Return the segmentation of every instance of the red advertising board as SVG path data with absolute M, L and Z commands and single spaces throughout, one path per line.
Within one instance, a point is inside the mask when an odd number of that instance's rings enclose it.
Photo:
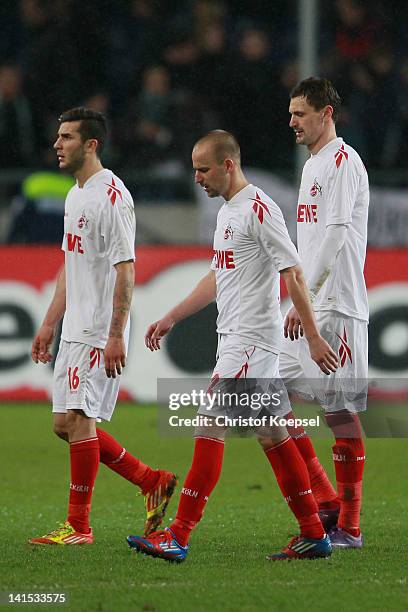
M 52 372 L 50 368 L 32 363 L 30 359 L 31 338 L 41 321 L 52 295 L 54 282 L 63 261 L 63 252 L 56 246 L 2 246 L 0 250 L 0 398 L 33 400 L 49 398 L 51 390 Z M 153 386 L 154 379 L 167 374 L 185 376 L 189 373 L 178 370 L 170 363 L 154 361 L 149 362 L 149 355 L 142 346 L 143 330 L 146 324 L 165 311 L 186 294 L 206 271 L 213 253 L 209 247 L 185 246 L 144 246 L 137 249 L 135 296 L 131 318 L 136 320 L 134 335 L 135 353 L 133 357 L 139 365 L 147 363 L 138 383 L 136 369 L 122 384 L 124 396 L 150 401 L 154 399 Z M 369 295 L 373 334 L 370 338 L 370 344 L 373 348 L 372 363 L 373 375 L 381 377 L 393 376 L 408 377 L 408 249 L 378 250 L 370 249 L 367 254 L 365 273 Z M 151 388 L 147 391 L 146 377 L 151 379 Z M 286 289 L 282 286 L 282 298 Z

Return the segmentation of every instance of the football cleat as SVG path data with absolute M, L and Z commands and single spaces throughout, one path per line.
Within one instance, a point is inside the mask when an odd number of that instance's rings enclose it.
M 92 528 L 89 533 L 85 534 L 76 531 L 72 525 L 67 521 L 63 524 L 61 524 L 59 528 L 41 537 L 35 538 L 31 538 L 28 542 L 29 544 L 42 545 L 73 545 L 92 544 L 93 542 Z
M 167 471 L 159 470 L 159 478 L 156 484 L 144 494 L 145 500 L 144 499 L 147 519 L 146 517 L 144 532 L 144 536 L 147 536 L 156 530 L 158 526 L 162 523 L 168 504 L 178 482 L 178 479 L 176 475 Z
M 335 527 L 329 532 L 329 536 L 331 541 L 332 547 L 337 548 L 363 548 L 363 537 L 361 533 L 357 536 L 353 536 L 345 530 Z
M 326 533 L 325 536 L 321 539 L 308 538 L 300 536 L 292 538 L 288 545 L 281 552 L 267 556 L 267 559 L 273 561 L 281 560 L 304 559 L 312 559 L 329 557 L 332 552 L 331 541 Z
M 174 535 L 170 529 L 168 527 L 163 531 L 157 531 L 152 533 L 147 537 L 135 536 L 129 535 L 127 538 L 128 545 L 136 550 L 150 556 L 164 559 L 168 561 L 180 563 L 184 561 L 188 552 L 188 546 L 182 547 L 177 541 Z
M 328 533 L 332 528 L 336 527 L 340 511 L 340 505 L 339 507 L 332 509 L 319 508 L 318 514 L 325 532 Z

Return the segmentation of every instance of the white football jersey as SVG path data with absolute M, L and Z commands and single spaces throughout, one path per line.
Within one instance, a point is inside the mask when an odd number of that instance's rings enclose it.
M 99 348 L 105 348 L 112 316 L 113 294 L 116 277 L 115 264 L 135 259 L 134 251 L 136 222 L 132 197 L 122 181 L 108 169 L 103 169 L 89 178 L 81 189 L 77 184 L 71 188 L 67 196 L 65 206 L 63 249 L 65 253 L 66 291 L 66 311 L 64 317 L 61 338 L 66 341 L 83 343 Z
M 367 173 L 363 163 L 356 151 L 345 143 L 341 137 L 331 141 L 316 154 L 311 156 L 305 163 L 301 181 L 297 211 L 297 230 L 298 250 L 306 280 L 313 269 L 328 225 L 344 224 L 348 226 L 345 243 L 339 253 L 330 274 L 319 291 L 313 305 L 315 311 L 333 310 L 368 322 L 368 305 L 364 274 L 364 268 L 367 239 L 367 226 L 369 199 L 369 186 Z
M 280 310 L 280 284 L 279 271 L 299 263 L 299 256 L 288 234 L 281 210 L 261 189 L 249 184 L 223 205 L 218 214 L 216 231 L 214 237 L 214 256 L 211 266 L 216 276 L 218 317 L 217 322 L 217 332 L 223 334 L 233 334 L 252 344 L 273 352 L 279 352 L 283 325 Z

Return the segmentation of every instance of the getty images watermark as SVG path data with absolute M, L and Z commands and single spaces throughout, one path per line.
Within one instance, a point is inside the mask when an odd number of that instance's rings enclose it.
M 175 412 L 183 408 L 194 408 L 200 412 L 193 417 L 176 414 L 170 414 L 168 418 L 169 427 L 210 427 L 214 426 L 247 428 L 284 427 L 317 427 L 321 424 L 319 414 L 313 418 L 289 418 L 272 413 L 274 409 L 278 412 L 283 409 L 283 404 L 287 404 L 284 391 L 277 391 L 272 393 L 252 391 L 225 391 L 219 390 L 209 391 L 193 389 L 189 392 L 171 392 L 168 397 L 168 407 L 170 411 Z M 234 417 L 233 412 L 239 413 Z
M 220 415 L 213 417 L 198 415 L 194 417 L 180 417 L 176 415 L 171 415 L 168 421 L 170 427 L 211 427 L 215 426 L 220 427 L 256 428 L 279 427 L 318 427 L 320 424 L 320 416 L 318 415 L 314 418 L 288 418 L 271 415 L 262 415 L 258 417 L 244 417 L 240 416 L 236 417 L 230 417 L 226 415 Z
M 195 428 L 206 428 L 219 427 L 226 428 L 241 435 L 246 435 L 252 431 L 286 427 L 293 428 L 320 428 L 320 414 L 288 416 L 291 408 L 286 389 L 281 379 L 217 379 L 210 382 L 206 379 L 158 379 L 159 432 L 169 436 L 185 434 L 191 436 Z
M 336 424 L 340 432 L 338 437 L 355 437 L 354 419 L 349 418 L 348 414 L 357 412 L 364 436 L 374 438 L 408 438 L 408 378 L 380 379 L 336 379 L 334 386 L 329 377 L 319 379 L 296 379 L 283 381 L 279 379 L 212 379 L 158 379 L 158 434 L 168 437 L 192 436 L 196 427 L 227 427 L 231 433 L 245 436 L 260 428 L 287 427 L 291 436 L 299 435 L 297 429 L 305 428 L 310 436 L 332 440 L 333 432 L 326 423 L 324 405 L 328 412 L 340 411 Z M 294 415 L 290 414 L 292 401 Z M 292 396 L 289 401 L 288 388 Z

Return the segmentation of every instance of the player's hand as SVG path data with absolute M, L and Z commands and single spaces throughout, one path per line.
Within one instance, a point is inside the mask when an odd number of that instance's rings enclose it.
M 152 351 L 161 349 L 160 342 L 161 338 L 165 335 L 171 330 L 175 323 L 175 321 L 170 316 L 165 316 L 160 320 L 153 323 L 149 326 L 145 335 L 145 343 L 146 347 Z
M 297 341 L 301 335 L 303 337 L 303 331 L 300 318 L 295 307 L 292 306 L 288 312 L 285 318 L 284 325 L 284 334 L 285 338 L 289 337 L 292 341 L 296 339 Z
M 41 362 L 45 364 L 51 362 L 52 358 L 52 355 L 49 351 L 53 340 L 55 335 L 55 328 L 47 325 L 43 324 L 40 328 L 32 343 L 31 357 L 35 363 Z
M 331 373 L 336 371 L 338 366 L 338 359 L 336 354 L 327 342 L 319 334 L 308 340 L 310 355 L 324 373 L 328 375 Z
M 122 337 L 109 337 L 104 350 L 104 355 L 105 371 L 108 378 L 114 378 L 122 373 L 122 368 L 124 368 L 126 364 L 126 350 L 124 341 Z

